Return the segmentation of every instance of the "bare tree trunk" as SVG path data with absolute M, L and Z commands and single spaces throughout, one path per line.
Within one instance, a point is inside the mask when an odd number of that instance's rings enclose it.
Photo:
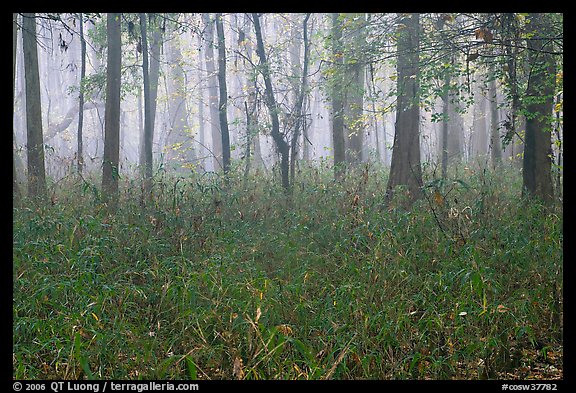
M 213 44 L 214 31 L 213 24 L 208 13 L 202 13 L 202 19 L 204 23 L 205 47 L 205 61 L 208 78 L 208 96 L 210 112 L 210 117 L 212 141 L 213 163 L 213 170 L 216 171 L 222 167 L 221 159 L 222 155 L 222 138 L 219 123 L 218 96 L 216 68 L 215 64 Z
M 105 136 L 104 141 L 104 150 L 102 184 L 103 198 L 107 202 L 111 212 L 115 212 L 118 206 L 119 153 L 120 121 L 120 104 L 121 98 L 120 94 L 121 78 L 121 14 L 117 13 L 107 13 L 107 42 L 108 46 L 106 80 Z
M 27 144 L 28 166 L 28 196 L 39 201 L 45 201 L 47 197 L 44 156 L 44 147 L 42 125 L 41 99 L 36 36 L 36 23 L 35 14 L 31 13 L 24 13 L 23 18 L 22 27 L 24 59 L 26 92 Z
M 343 71 L 342 25 L 341 16 L 337 13 L 332 13 L 332 56 L 334 64 L 337 69 L 333 74 L 334 78 L 331 91 L 332 111 L 332 135 L 334 159 L 334 172 L 336 180 L 342 180 L 345 176 L 346 171 L 345 164 L 345 148 L 344 125 L 344 100 L 342 88 L 342 79 L 341 75 Z
M 297 145 L 300 135 L 301 129 L 306 127 L 306 122 L 303 116 L 304 99 L 307 94 L 308 84 L 309 48 L 308 35 L 308 21 L 311 14 L 307 13 L 303 22 L 303 38 L 304 54 L 302 70 L 301 81 L 296 98 L 294 115 L 295 117 L 295 122 L 294 129 L 291 141 L 290 151 L 291 155 L 290 162 L 290 177 L 293 185 L 295 174 L 295 163 L 297 156 Z M 304 143 L 308 143 L 305 140 Z
M 77 131 L 77 164 L 78 172 L 82 175 L 84 162 L 83 155 L 83 136 L 84 94 L 83 83 L 86 71 L 86 43 L 84 38 L 83 25 L 83 16 L 80 12 L 79 17 L 80 43 L 81 47 L 81 71 L 80 75 L 79 98 L 78 130 Z
M 356 168 L 364 159 L 363 155 L 365 125 L 363 118 L 365 71 L 364 53 L 365 47 L 365 14 L 348 14 L 350 29 L 351 29 L 349 41 L 347 47 L 345 58 L 346 85 L 345 124 L 348 147 L 346 152 L 347 156 L 347 162 Z
M 153 162 L 152 153 L 153 129 L 151 111 L 150 77 L 149 73 L 147 29 L 146 13 L 139 13 L 141 36 L 141 43 L 143 58 L 143 83 L 144 105 L 144 143 L 143 147 L 144 153 L 144 191 L 145 195 L 149 196 L 152 188 Z
M 488 143 L 487 142 L 486 111 L 486 105 L 487 101 L 481 89 L 477 87 L 476 92 L 477 97 L 474 101 L 473 117 L 472 142 L 471 155 L 478 158 L 486 156 Z
M 181 171 L 188 164 L 195 159 L 195 147 L 194 138 L 189 127 L 187 99 L 187 86 L 185 80 L 185 73 L 182 67 L 183 58 L 180 47 L 179 38 L 176 34 L 171 40 L 166 41 L 166 52 L 167 62 L 171 65 L 167 84 L 168 90 L 169 129 L 166 141 L 166 157 L 167 161 L 173 161 L 175 171 Z
M 551 171 L 551 138 L 552 124 L 551 120 L 553 105 L 556 73 L 555 59 L 546 51 L 550 51 L 549 41 L 541 38 L 548 30 L 547 14 L 530 14 L 529 32 L 534 35 L 527 40 L 528 52 L 528 59 L 531 66 L 531 72 L 526 93 L 527 109 L 530 115 L 526 117 L 526 128 L 524 144 L 523 179 L 523 194 L 528 194 L 539 198 L 546 203 L 551 203 L 554 195 Z
M 227 99 L 228 97 L 226 81 L 226 60 L 225 39 L 221 13 L 217 13 L 215 17 L 215 21 L 218 40 L 218 74 L 219 96 L 219 120 L 222 139 L 223 169 L 225 176 L 229 174 L 231 163 L 230 140 L 227 115 Z
M 397 185 L 406 185 L 408 193 L 408 204 L 421 196 L 422 179 L 420 157 L 420 139 L 419 126 L 420 122 L 419 101 L 419 33 L 420 27 L 419 14 L 407 14 L 402 17 L 401 23 L 406 27 L 398 30 L 397 90 L 398 90 L 396 117 L 396 125 L 389 181 L 388 180 L 386 200 L 390 201 Z
M 13 128 L 13 201 L 14 205 L 19 205 L 21 198 L 20 188 L 18 184 L 16 168 L 15 136 L 15 132 Z M 13 82 L 13 103 L 15 102 L 16 76 L 16 66 L 17 32 L 17 20 L 18 14 L 13 12 Z
M 443 105 L 443 112 L 441 134 L 441 179 L 447 179 L 448 155 L 449 157 L 448 146 L 449 131 L 450 115 L 449 111 L 450 101 L 450 81 L 451 83 L 450 71 L 446 68 L 445 73 L 442 101 Z
M 162 45 L 162 31 L 158 25 L 159 21 L 157 19 L 153 19 L 151 24 L 147 24 L 146 30 L 151 32 L 151 41 L 149 47 L 148 65 L 149 95 L 150 104 L 149 113 L 151 129 L 150 142 L 150 147 L 152 156 L 150 164 L 153 169 L 153 148 L 157 100 L 158 87 L 159 83 L 161 49 Z M 142 132 L 140 148 L 139 165 L 143 171 L 145 177 L 146 164 L 145 143 L 146 135 Z M 141 97 L 139 94 L 139 104 L 141 107 Z M 142 131 L 146 131 L 143 126 Z
M 496 168 L 500 166 L 502 161 L 502 155 L 501 142 L 499 132 L 498 105 L 496 85 L 494 70 L 492 69 L 490 73 L 489 92 L 488 92 L 490 103 L 490 117 L 491 121 L 490 134 L 490 146 L 492 167 Z
M 266 57 L 260 24 L 257 12 L 252 14 L 257 42 L 257 53 L 260 59 L 261 71 L 265 84 L 265 100 L 269 110 L 272 124 L 271 134 L 281 158 L 280 166 L 281 172 L 282 185 L 285 191 L 289 192 L 289 146 L 280 130 L 280 126 L 278 116 L 279 109 L 275 99 L 271 80 L 269 66 Z

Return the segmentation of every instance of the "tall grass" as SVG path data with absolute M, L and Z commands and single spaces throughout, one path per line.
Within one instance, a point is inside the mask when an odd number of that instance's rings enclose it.
M 91 182 L 71 180 L 54 191 L 53 205 L 13 209 L 13 374 L 14 378 L 217 379 L 445 379 L 507 378 L 533 361 L 526 355 L 531 351 L 561 351 L 563 301 L 562 208 L 546 209 L 520 197 L 518 176 L 510 171 L 496 173 L 473 169 L 451 182 L 426 181 L 426 196 L 408 211 L 399 204 L 384 205 L 386 173 L 379 168 L 367 167 L 341 184 L 333 183 L 329 169 L 303 167 L 290 197 L 285 197 L 274 178 L 257 172 L 246 182 L 233 178 L 227 190 L 217 175 L 157 178 L 153 200 L 143 199 L 138 181 L 123 178 L 120 208 L 114 217 L 106 213 Z

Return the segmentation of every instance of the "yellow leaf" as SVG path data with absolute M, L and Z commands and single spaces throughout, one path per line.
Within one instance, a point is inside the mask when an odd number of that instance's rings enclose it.
M 292 328 L 288 325 L 284 324 L 277 326 L 278 331 L 282 333 L 282 334 L 286 336 L 290 336 L 293 332 Z
M 259 306 L 256 311 L 255 323 L 257 323 L 260 318 L 262 314 L 261 309 Z
M 239 380 L 243 378 L 244 374 L 243 370 L 242 369 L 242 359 L 238 357 L 235 357 L 233 367 L 233 375 Z
M 434 194 L 434 200 L 437 205 L 442 206 L 444 205 L 444 199 L 441 193 L 437 191 Z

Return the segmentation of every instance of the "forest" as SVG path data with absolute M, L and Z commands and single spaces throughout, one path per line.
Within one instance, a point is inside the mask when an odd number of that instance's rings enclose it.
M 563 380 L 563 13 L 13 13 L 13 36 L 12 379 L 239 380 Z

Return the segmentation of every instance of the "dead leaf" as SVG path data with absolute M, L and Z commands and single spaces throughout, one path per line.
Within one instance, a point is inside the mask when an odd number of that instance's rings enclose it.
M 233 367 L 233 375 L 237 380 L 243 379 L 244 375 L 244 373 L 242 367 L 242 359 L 238 357 L 235 357 Z
M 437 191 L 434 194 L 434 199 L 435 203 L 439 206 L 443 206 L 444 204 L 444 199 L 441 193 Z

